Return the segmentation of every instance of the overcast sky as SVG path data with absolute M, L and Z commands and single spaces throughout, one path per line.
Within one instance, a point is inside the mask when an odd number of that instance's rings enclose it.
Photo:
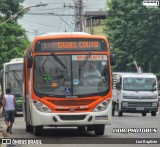
M 64 4 L 70 6 L 68 5 L 74 6 L 74 1 L 77 1 L 75 0 L 29 0 L 25 0 L 23 4 L 25 8 L 26 7 L 27 7 L 35 5 L 41 3 L 46 3 L 49 5 L 42 7 L 31 8 L 29 12 L 21 19 L 18 22 L 26 29 L 26 33 L 31 41 L 33 40 L 36 35 L 41 35 L 50 32 L 64 32 L 65 30 L 68 32 L 73 32 L 74 28 L 74 22 L 75 18 L 72 16 L 63 16 L 66 15 L 74 14 L 75 10 L 75 9 L 69 7 L 65 7 L 64 9 Z M 106 0 L 83 0 L 84 4 L 84 11 L 97 11 L 101 9 L 105 10 L 105 6 Z M 60 16 L 55 16 L 48 13 L 57 14 Z

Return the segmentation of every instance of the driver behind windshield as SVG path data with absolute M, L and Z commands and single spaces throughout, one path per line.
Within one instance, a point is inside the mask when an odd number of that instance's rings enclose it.
M 94 62 L 92 61 L 88 63 L 88 68 L 84 71 L 83 76 L 85 78 L 89 76 L 96 76 L 101 77 L 101 72 L 100 74 L 99 70 L 96 69 L 96 66 Z

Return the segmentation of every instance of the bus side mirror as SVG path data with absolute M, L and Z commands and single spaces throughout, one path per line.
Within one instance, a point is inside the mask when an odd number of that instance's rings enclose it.
M 110 62 L 112 66 L 116 65 L 116 55 L 113 53 L 111 53 L 110 56 Z
M 32 64 L 33 60 L 32 56 L 32 52 L 30 52 L 29 51 L 28 56 L 27 62 L 28 68 L 32 68 Z

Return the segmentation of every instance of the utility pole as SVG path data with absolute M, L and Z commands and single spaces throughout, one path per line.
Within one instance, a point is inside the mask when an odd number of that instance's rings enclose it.
M 64 8 L 68 7 L 74 9 L 75 10 L 74 14 L 75 18 L 75 26 L 74 31 L 77 32 L 82 32 L 83 30 L 83 11 L 84 5 L 83 4 L 83 0 L 72 0 L 74 1 L 74 5 L 70 5 L 72 4 L 68 5 L 64 4 Z
M 82 19 L 83 15 L 83 6 L 84 8 L 83 4 L 83 0 L 76 0 L 75 3 L 75 31 L 82 32 L 83 30 L 83 17 Z
M 79 5 L 80 3 L 79 7 L 80 5 L 79 10 L 79 27 L 81 33 L 83 30 L 83 20 L 82 16 L 83 14 L 83 0 L 79 0 Z

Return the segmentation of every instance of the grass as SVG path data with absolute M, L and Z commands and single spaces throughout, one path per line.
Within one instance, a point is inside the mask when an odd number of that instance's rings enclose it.
M 105 33 L 103 31 L 104 25 L 100 25 L 98 26 L 94 26 L 93 29 L 93 34 L 96 35 L 105 35 Z M 86 28 L 85 30 L 86 32 L 91 34 L 91 28 Z

